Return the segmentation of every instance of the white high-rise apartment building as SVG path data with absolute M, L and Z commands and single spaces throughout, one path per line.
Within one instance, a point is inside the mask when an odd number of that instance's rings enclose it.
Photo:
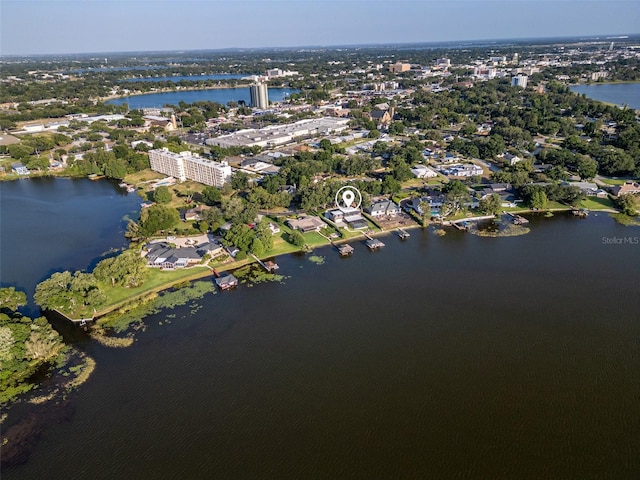
M 511 85 L 513 86 L 517 86 L 522 88 L 526 88 L 528 80 L 528 76 L 526 75 L 518 75 L 511 78 Z
M 266 84 L 262 83 L 258 83 L 250 86 L 250 99 L 251 107 L 263 109 L 267 109 L 269 105 L 268 94 L 268 89 Z
M 174 153 L 165 148 L 148 151 L 151 168 L 153 170 L 175 178 L 182 182 L 188 179 L 207 185 L 221 187 L 225 182 L 229 181 L 232 173 L 231 168 L 226 162 L 216 162 L 202 158 L 197 155 L 187 151 L 179 153 Z

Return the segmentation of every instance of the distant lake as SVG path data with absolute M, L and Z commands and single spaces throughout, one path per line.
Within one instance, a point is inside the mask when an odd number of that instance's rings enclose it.
M 185 76 L 181 75 L 156 77 L 136 78 L 131 78 L 124 80 L 128 82 L 159 82 L 168 81 L 176 83 L 182 81 L 195 81 L 218 80 L 240 79 L 249 76 L 249 74 L 213 74 L 209 75 L 189 75 Z
M 230 101 L 237 102 L 241 100 L 249 104 L 250 100 L 250 95 L 248 86 L 243 88 L 202 89 L 194 90 L 157 93 L 130 96 L 112 100 L 105 102 L 117 105 L 128 103 L 130 108 L 136 109 L 161 107 L 167 104 L 177 105 L 181 100 L 187 103 L 191 103 L 199 101 L 207 101 L 216 102 L 225 105 Z M 278 102 L 283 100 L 285 97 L 298 92 L 296 89 L 282 88 L 268 88 L 269 100 Z
M 640 83 L 626 83 L 608 84 L 603 84 L 579 85 L 570 87 L 572 91 L 579 94 L 583 94 L 592 99 L 622 106 L 625 105 L 635 109 L 640 109 Z

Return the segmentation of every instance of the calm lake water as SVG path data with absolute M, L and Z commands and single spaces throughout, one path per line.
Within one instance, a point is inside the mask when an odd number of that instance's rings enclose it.
M 640 244 L 615 244 L 606 239 L 640 237 L 640 228 L 619 226 L 606 214 L 592 214 L 586 221 L 559 214 L 550 219 L 532 218 L 530 234 L 511 238 L 483 238 L 456 231 L 439 238 L 430 231 L 413 230 L 405 243 L 394 236 L 382 237 L 387 246 L 374 254 L 356 241 L 354 257 L 342 259 L 330 248 L 317 249 L 326 264 L 314 265 L 304 254 L 279 257 L 280 272 L 289 277 L 283 284 L 271 283 L 208 295 L 192 304 L 149 317 L 132 348 L 112 350 L 90 342 L 80 346 L 98 362 L 92 378 L 70 397 L 72 407 L 46 431 L 25 464 L 4 469 L 3 479 L 52 478 L 83 479 L 179 478 L 376 479 L 401 478 L 606 478 L 623 479 L 640 477 L 640 381 L 640 335 L 638 275 Z M 33 216 L 32 221 L 44 235 L 66 211 L 60 208 L 58 215 Z M 75 183 L 59 181 L 67 187 L 66 198 L 74 199 Z M 10 250 L 3 241 L 3 256 L 19 256 L 15 244 Z M 38 276 L 43 277 L 53 266 L 40 262 Z
M 105 180 L 37 178 L 0 183 L 0 211 L 1 215 L 0 242 L 1 249 L 0 276 L 2 286 L 13 286 L 26 291 L 31 299 L 36 285 L 56 271 L 85 269 L 100 256 L 114 248 L 120 248 L 126 245 L 124 234 L 128 217 L 138 220 L 141 198 L 135 194 L 128 194 L 115 184 Z M 38 312 L 31 300 L 26 311 L 32 315 Z
M 119 105 L 127 102 L 132 109 L 162 107 L 166 104 L 176 105 L 181 101 L 188 103 L 192 103 L 198 101 L 206 101 L 217 102 L 224 105 L 231 101 L 236 102 L 243 100 L 248 106 L 250 102 L 250 95 L 248 86 L 243 88 L 233 88 L 209 89 L 169 92 L 145 94 L 125 97 L 105 102 Z M 268 92 L 270 101 L 282 101 L 285 97 L 298 92 L 296 89 L 282 88 L 269 88 Z
M 584 94 L 588 97 L 597 100 L 622 106 L 626 105 L 631 108 L 640 109 L 640 83 L 630 83 L 608 84 L 603 84 L 579 85 L 570 87 L 573 92 L 580 94 Z

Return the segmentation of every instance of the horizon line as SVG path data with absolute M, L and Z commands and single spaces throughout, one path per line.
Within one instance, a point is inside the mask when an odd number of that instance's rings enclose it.
M 148 54 L 171 53 L 205 52 L 250 51 L 281 51 L 307 49 L 317 49 L 362 48 L 404 46 L 439 45 L 470 44 L 468 46 L 481 42 L 502 43 L 532 41 L 585 39 L 608 41 L 621 40 L 627 40 L 640 36 L 640 32 L 635 33 L 597 34 L 562 36 L 493 38 L 479 39 L 432 41 L 406 42 L 367 43 L 357 44 L 305 45 L 292 46 L 250 47 L 193 48 L 165 50 L 161 49 L 157 50 L 102 51 L 84 52 L 48 53 L 0 54 L 0 58 L 22 58 L 68 56 L 86 56 L 112 54 L 124 55 L 129 54 Z

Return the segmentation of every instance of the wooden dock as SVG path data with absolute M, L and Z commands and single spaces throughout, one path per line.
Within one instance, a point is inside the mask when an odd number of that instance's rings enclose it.
M 455 222 L 451 222 L 451 225 L 455 228 L 460 231 L 467 231 L 468 229 L 468 225 L 466 222 L 462 223 Z
M 409 232 L 406 231 L 401 228 L 398 228 L 397 231 L 398 235 L 400 238 L 400 239 L 404 240 L 410 237 L 410 236 Z
M 504 213 L 511 218 L 512 222 L 517 225 L 521 225 L 529 223 L 529 220 L 519 215 L 508 212 L 502 212 Z
M 367 247 L 371 250 L 377 250 L 385 246 L 385 244 L 379 240 L 378 239 L 370 238 L 365 243 Z
M 583 209 L 578 209 L 574 208 L 573 210 L 572 208 L 572 214 L 577 217 L 580 218 L 587 218 L 589 214 L 589 212 L 587 209 L 581 208 Z
M 256 256 L 252 254 L 251 255 L 259 264 L 262 267 L 269 273 L 273 273 L 275 270 L 279 269 L 279 267 L 276 262 L 270 261 L 263 262 Z
M 231 274 L 226 275 L 215 278 L 215 281 L 220 290 L 227 290 L 237 286 L 239 282 L 237 278 Z
M 354 249 L 351 245 L 347 244 L 343 244 L 339 245 L 334 244 L 338 251 L 341 256 L 348 256 L 354 253 Z

